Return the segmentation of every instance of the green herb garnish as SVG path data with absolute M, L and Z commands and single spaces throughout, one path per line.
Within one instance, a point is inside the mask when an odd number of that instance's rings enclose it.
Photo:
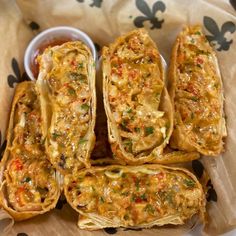
M 127 174 L 126 173 L 122 173 L 121 177 L 124 178 L 128 177 L 127 176 Z
M 194 119 L 194 114 L 195 113 L 191 112 L 191 119 Z
M 75 90 L 71 88 L 68 89 L 69 94 L 74 95 L 76 94 Z
M 130 108 L 125 112 L 130 113 L 132 112 L 132 109 Z
M 147 204 L 144 209 L 146 211 L 149 213 L 154 214 L 155 210 L 151 204 Z
M 190 98 L 192 99 L 190 100 L 194 101 L 198 101 L 198 98 L 194 96 Z
M 31 180 L 31 178 L 29 177 L 25 177 L 23 180 L 23 182 L 30 182 Z
M 60 136 L 62 135 L 59 134 L 54 132 L 53 134 L 52 132 L 52 137 L 55 139 Z
M 145 135 L 148 135 L 153 134 L 154 130 L 154 129 L 151 125 L 150 127 L 146 127 L 145 130 Z
M 201 33 L 202 32 L 198 31 L 194 33 L 197 35 L 201 35 Z
M 93 185 L 91 187 L 93 192 L 97 192 L 96 191 Z
M 132 140 L 128 139 L 127 139 L 122 143 L 127 147 L 128 151 L 128 152 L 132 152 Z
M 124 196 L 128 196 L 129 194 L 128 190 L 127 192 L 122 192 L 121 195 Z
M 74 72 L 70 72 L 69 74 L 69 78 L 72 80 L 78 80 L 82 82 L 84 82 L 86 79 L 87 78 L 86 75 Z
M 127 123 L 129 123 L 125 120 L 122 120 L 121 125 L 122 130 L 123 130 L 128 132 L 129 130 L 127 127 Z
M 100 199 L 99 199 L 101 203 L 104 203 L 105 201 L 103 197 L 101 196 L 100 195 Z
M 132 194 L 131 198 L 131 202 L 135 202 L 137 197 L 136 196 L 135 194 Z
M 135 132 L 140 133 L 140 128 L 138 127 L 136 127 L 134 128 Z
M 147 197 L 145 193 L 144 193 L 139 197 L 143 200 L 147 200 Z
M 79 69 L 82 69 L 83 67 L 83 63 L 79 63 L 78 66 Z
M 199 64 L 197 64 L 197 67 L 201 68 L 203 67 Z
M 87 142 L 89 140 L 87 140 L 83 138 L 82 137 L 79 141 L 79 144 L 83 144 Z
M 81 107 L 83 110 L 89 110 L 90 106 L 87 104 L 82 104 Z
M 137 191 L 139 191 L 140 185 L 139 180 L 137 178 L 135 182 L 136 190 Z
M 173 193 L 171 192 L 167 192 L 166 197 L 165 197 L 168 202 L 168 203 L 173 204 Z
M 194 187 L 195 186 L 195 182 L 193 180 L 189 179 L 184 179 L 184 181 L 183 181 L 186 186 L 189 187 Z

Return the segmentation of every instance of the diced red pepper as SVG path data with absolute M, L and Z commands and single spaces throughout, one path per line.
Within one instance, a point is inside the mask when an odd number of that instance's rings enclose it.
M 156 175 L 159 180 L 162 180 L 164 178 L 164 174 L 165 173 L 161 172 Z
M 22 170 L 23 169 L 23 165 L 21 160 L 19 159 L 17 159 L 12 162 L 12 163 L 16 170 Z
M 73 69 L 75 69 L 77 66 L 77 64 L 75 60 L 72 60 L 70 64 L 71 64 Z
M 137 71 L 135 70 L 131 70 L 129 73 L 129 77 L 133 79 L 137 76 Z
M 199 64 L 203 64 L 204 61 L 200 58 L 197 58 L 197 63 Z
M 135 200 L 135 203 L 141 203 L 143 200 L 139 197 L 138 196 Z

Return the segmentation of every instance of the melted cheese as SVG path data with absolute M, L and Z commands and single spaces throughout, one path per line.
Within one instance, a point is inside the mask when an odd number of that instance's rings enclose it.
M 202 191 L 194 180 L 185 173 L 179 170 L 175 170 L 162 167 L 154 168 L 150 166 L 148 167 L 141 166 L 124 168 L 117 166 L 96 170 L 95 168 L 90 171 L 83 171 L 75 176 L 71 176 L 67 179 L 65 191 L 70 203 L 76 209 L 83 215 L 92 217 L 92 213 L 98 217 L 104 218 L 104 222 L 110 221 L 123 227 L 132 226 L 137 226 L 141 224 L 147 224 L 152 222 L 170 217 L 178 217 L 183 221 L 190 218 L 195 214 L 199 212 L 202 205 Z M 166 224 L 171 223 L 166 221 Z
M 134 33 L 122 40 L 111 50 L 110 59 L 111 72 L 108 84 L 108 101 L 112 115 L 118 130 L 123 148 L 126 152 L 135 155 L 147 155 L 154 148 L 162 144 L 166 136 L 164 131 L 164 127 L 168 127 L 168 121 L 165 112 L 160 111 L 160 98 L 164 87 L 164 83 L 162 79 L 162 74 L 159 62 L 160 58 L 157 50 L 150 41 L 146 34 Z
M 225 127 L 222 123 L 223 100 L 222 93 L 222 87 L 221 80 L 215 53 L 207 41 L 206 37 L 203 34 L 200 27 L 196 26 L 197 27 L 190 27 L 179 35 L 179 47 L 177 48 L 176 63 L 176 83 L 175 98 L 174 102 L 177 121 L 176 124 L 176 128 L 184 126 L 185 134 L 189 138 L 189 142 L 196 146 L 198 150 L 209 150 L 211 154 L 215 155 L 222 150 L 222 126 Z M 208 151 L 203 151 L 204 155 Z
M 49 88 L 50 103 L 52 107 L 52 118 L 50 122 L 50 131 L 48 136 L 49 144 L 48 148 L 50 160 L 53 164 L 56 167 L 63 172 L 70 172 L 74 168 L 81 165 L 81 162 L 86 162 L 87 151 L 90 146 L 90 131 L 92 116 L 91 78 L 89 78 L 89 59 L 91 56 L 82 42 L 69 42 L 62 45 L 46 49 L 42 56 L 39 59 L 40 69 L 39 77 L 44 80 Z M 40 77 L 43 73 L 43 78 Z
M 55 179 L 55 171 L 47 159 L 46 159 L 41 130 L 41 117 L 38 98 L 37 98 L 33 83 L 27 89 L 17 102 L 13 120 L 14 120 L 13 131 L 14 129 L 13 142 L 10 146 L 10 151 L 9 160 L 7 160 L 5 173 L 7 185 L 7 190 L 10 204 L 17 212 L 28 211 L 42 211 L 52 201 L 54 201 L 53 195 L 60 190 Z

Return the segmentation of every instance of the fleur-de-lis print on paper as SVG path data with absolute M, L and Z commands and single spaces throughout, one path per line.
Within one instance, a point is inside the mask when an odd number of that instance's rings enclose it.
M 134 19 L 134 25 L 139 28 L 143 27 L 145 21 L 149 21 L 150 22 L 152 26 L 151 25 L 150 29 L 159 29 L 161 28 L 163 23 L 164 23 L 164 19 L 160 20 L 158 19 L 157 15 L 156 15 L 158 11 L 163 12 L 164 12 L 166 8 L 165 4 L 161 1 L 158 1 L 153 4 L 151 9 L 145 0 L 137 0 L 135 1 L 137 8 L 145 15 L 143 16 L 139 16 Z
M 230 3 L 234 9 L 235 11 L 236 9 L 236 1 L 234 0 L 230 0 Z
M 93 1 L 90 5 L 91 7 L 95 7 L 93 6 L 100 8 L 103 0 L 93 0 Z
M 100 8 L 103 0 L 92 0 L 92 3 L 88 6 L 92 7 L 96 7 Z M 75 0 L 78 2 L 82 3 L 85 1 L 83 0 Z
M 29 23 L 29 28 L 30 26 L 31 30 L 35 31 L 33 30 L 39 30 L 40 28 L 39 24 L 37 22 L 33 21 L 32 21 Z
M 2 138 L 1 129 L 0 131 L 0 161 L 2 158 L 3 154 L 6 147 L 6 143 L 7 143 L 5 139 L 3 143 L 2 142 Z
M 231 45 L 233 41 L 232 39 L 230 40 L 227 39 L 227 32 L 228 34 L 232 34 L 235 32 L 236 28 L 235 24 L 233 22 L 229 21 L 225 22 L 221 27 L 221 29 L 220 29 L 215 21 L 215 20 L 210 17 L 206 16 L 205 15 L 203 20 L 205 28 L 212 34 L 210 35 L 206 35 L 206 37 L 211 44 L 219 51 L 225 50 L 225 51 L 229 50 L 230 46 Z
M 12 58 L 11 64 L 13 72 L 14 72 L 14 75 L 10 74 L 7 78 L 9 87 L 13 88 L 15 83 L 18 83 L 26 80 L 30 80 L 29 79 L 27 75 L 26 72 L 22 72 L 24 73 L 21 75 L 19 65 L 16 59 L 14 58 Z
M 206 172 L 204 167 L 202 163 L 198 160 L 193 160 L 192 163 L 192 168 L 195 174 L 199 180 L 200 182 L 204 182 L 205 180 Z M 206 197 L 207 201 L 217 201 L 217 195 L 215 190 L 212 184 L 210 178 L 205 186 L 207 190 Z

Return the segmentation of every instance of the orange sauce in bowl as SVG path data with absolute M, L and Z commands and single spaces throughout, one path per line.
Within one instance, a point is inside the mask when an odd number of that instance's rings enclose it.
M 42 54 L 46 48 L 55 46 L 60 45 L 61 45 L 66 42 L 71 41 L 73 41 L 73 39 L 67 38 L 57 38 L 50 40 L 46 42 L 41 45 L 40 46 L 35 52 L 33 57 L 33 61 L 31 63 L 30 68 L 35 78 L 37 79 L 39 72 L 39 65 L 37 60 L 37 56 Z

